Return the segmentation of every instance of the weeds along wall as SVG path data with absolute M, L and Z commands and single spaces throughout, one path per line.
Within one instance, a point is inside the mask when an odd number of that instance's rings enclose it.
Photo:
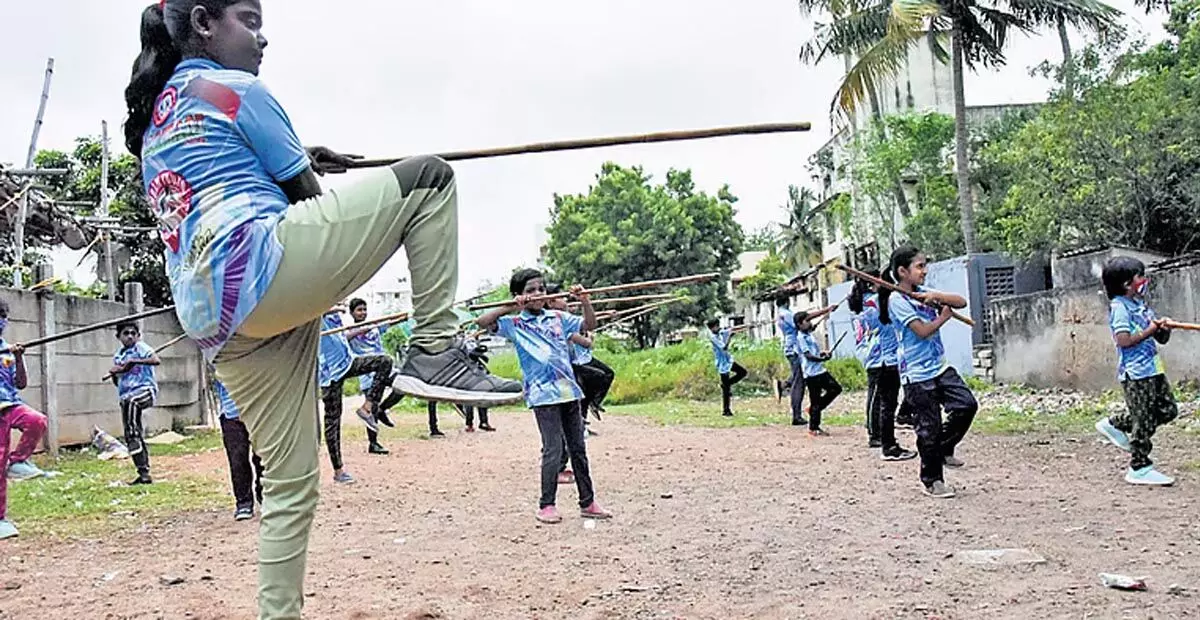
M 30 384 L 20 395 L 27 404 L 50 416 L 50 430 L 47 434 L 46 447 L 51 450 L 90 442 L 93 426 L 98 426 L 117 437 L 123 436 L 121 417 L 114 384 L 100 381 L 112 366 L 112 358 L 119 345 L 113 329 L 102 329 L 28 350 L 25 357 Z M 10 306 L 10 324 L 4 334 L 5 341 L 16 343 L 131 314 L 140 307 L 140 286 L 131 286 L 138 299 L 127 304 L 55 294 L 44 294 L 0 288 L 0 295 Z M 205 416 L 202 394 L 202 363 L 198 349 L 187 339 L 160 353 L 162 365 L 155 370 L 159 385 L 159 402 L 144 415 L 144 426 L 148 434 L 178 426 L 203 423 Z M 172 312 L 142 321 L 142 339 L 155 348 L 182 333 L 181 327 Z

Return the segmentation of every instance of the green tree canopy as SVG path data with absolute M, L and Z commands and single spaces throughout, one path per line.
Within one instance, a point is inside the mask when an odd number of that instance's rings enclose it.
M 611 162 L 604 164 L 593 185 L 586 194 L 554 196 L 545 258 L 563 285 L 599 286 L 720 271 L 725 279 L 687 287 L 692 302 L 673 304 L 630 325 L 640 347 L 653 346 L 660 334 L 733 309 L 727 291 L 727 277 L 737 266 L 737 258 L 743 247 L 743 232 L 734 219 L 736 199 L 725 185 L 713 197 L 696 189 L 690 171 L 669 170 L 664 184 L 654 184 L 641 167 L 624 167 Z

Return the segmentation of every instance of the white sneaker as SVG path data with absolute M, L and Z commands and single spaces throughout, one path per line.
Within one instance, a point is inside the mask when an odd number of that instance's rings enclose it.
M 16 537 L 18 536 L 18 531 L 14 524 L 7 520 L 0 520 L 0 540 Z
M 1095 425 L 1096 430 L 1106 439 L 1114 445 L 1126 452 L 1131 452 L 1130 441 L 1127 435 L 1112 425 L 1108 418 L 1101 418 Z
M 1136 485 L 1159 486 L 1169 486 L 1174 484 L 1175 479 L 1159 472 L 1151 465 L 1134 471 L 1131 467 L 1126 473 L 1125 482 Z

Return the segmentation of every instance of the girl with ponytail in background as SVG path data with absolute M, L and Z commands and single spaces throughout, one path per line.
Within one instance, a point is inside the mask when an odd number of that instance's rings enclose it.
M 867 419 L 870 448 L 880 448 L 882 460 L 896 461 L 914 459 L 916 454 L 899 446 L 895 434 L 895 414 L 898 406 L 901 382 L 897 356 L 897 343 L 895 331 L 891 326 L 885 327 L 880 319 L 878 295 L 874 285 L 864 280 L 857 280 L 848 299 L 848 307 L 855 315 L 853 320 L 856 342 L 856 353 L 866 370 L 868 379 L 867 402 Z M 868 274 L 877 277 L 881 276 L 877 270 L 870 270 Z
M 253 448 L 263 461 L 263 504 L 259 550 L 259 617 L 300 618 L 307 545 L 318 496 L 317 357 L 322 313 L 370 279 L 402 245 L 406 250 L 412 278 L 415 322 L 411 352 L 395 381 L 396 388 L 420 398 L 486 406 L 521 400 L 521 385 L 485 374 L 452 344 L 457 323 L 451 310 L 457 286 L 458 231 L 455 178 L 450 166 L 436 157 L 417 157 L 366 173 L 343 189 L 323 194 L 316 175 L 344 171 L 355 159 L 321 147 L 303 148 L 283 107 L 257 76 L 267 42 L 262 33 L 264 14 L 260 0 L 163 0 L 143 10 L 140 50 L 125 94 L 128 116 L 124 129 L 127 149 L 141 160 L 145 191 L 164 243 L 168 274 L 180 324 L 214 367 L 248 429 Z

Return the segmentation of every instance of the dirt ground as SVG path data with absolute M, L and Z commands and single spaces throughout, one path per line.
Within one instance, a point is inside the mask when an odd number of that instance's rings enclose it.
M 969 436 L 960 452 L 968 467 L 947 473 L 960 495 L 954 500 L 932 500 L 920 494 L 916 462 L 885 463 L 867 449 L 862 428 L 833 428 L 829 438 L 813 439 L 790 426 L 731 429 L 663 428 L 636 417 L 608 416 L 588 446 L 599 498 L 617 517 L 589 528 L 576 514 L 574 487 L 559 487 L 563 524 L 542 526 L 533 519 L 537 497 L 538 437 L 529 413 L 496 414 L 497 434 L 464 434 L 454 416 L 442 416 L 449 437 L 441 440 L 390 440 L 391 456 L 370 457 L 359 440 L 347 444 L 348 467 L 360 480 L 354 486 L 334 486 L 323 454 L 321 499 L 309 553 L 305 615 L 310 618 L 584 618 L 1184 618 L 1200 616 L 1200 474 L 1175 468 L 1196 458 L 1200 440 L 1182 433 L 1166 433 L 1156 443 L 1155 456 L 1180 482 L 1172 489 L 1131 488 L 1122 482 L 1123 454 L 1088 435 Z M 0 587 L 0 606 L 0 618 L 252 618 L 255 610 L 256 522 L 234 523 L 229 510 L 185 514 L 97 541 L 20 540 L 0 545 Z M 989 567 L 966 565 L 955 553 L 962 550 L 1024 548 L 1045 557 L 1042 564 Z M 217 482 L 228 479 L 219 451 L 160 465 L 205 472 Z M 1148 577 L 1149 592 L 1122 592 L 1100 586 L 1101 571 Z M 180 585 L 163 585 L 163 575 L 184 578 Z

